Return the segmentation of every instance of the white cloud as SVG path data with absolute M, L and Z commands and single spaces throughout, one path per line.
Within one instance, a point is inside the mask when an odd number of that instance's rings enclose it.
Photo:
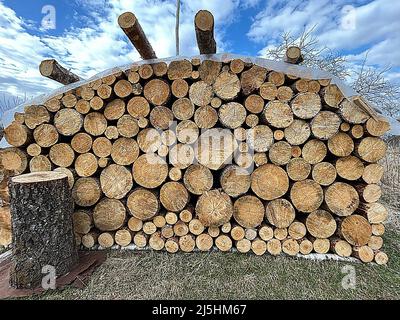
M 42 60 L 48 58 L 55 58 L 62 64 L 82 77 L 87 78 L 106 69 L 131 62 L 140 59 L 139 55 L 127 40 L 117 23 L 118 16 L 125 11 L 131 11 L 135 13 L 158 57 L 167 57 L 175 55 L 175 0 L 162 1 L 158 0 L 112 0 L 108 1 L 100 0 L 75 0 L 75 3 L 87 9 L 88 16 L 79 18 L 86 23 L 84 27 L 66 30 L 59 36 L 50 36 L 46 33 L 39 33 L 28 26 L 32 24 L 19 17 L 0 0 L 0 81 L 2 85 L 0 91 L 15 95 L 21 95 L 36 96 L 60 85 L 39 75 L 38 66 Z M 199 0 L 201 1 L 184 0 L 182 4 L 180 31 L 181 55 L 193 55 L 198 53 L 193 22 L 195 13 L 201 9 L 208 9 L 214 14 L 216 25 L 216 38 L 219 51 L 224 51 L 228 45 L 225 41 L 225 29 L 234 20 L 235 12 L 243 5 L 255 5 L 258 0 L 224 0 L 222 6 L 220 1 Z

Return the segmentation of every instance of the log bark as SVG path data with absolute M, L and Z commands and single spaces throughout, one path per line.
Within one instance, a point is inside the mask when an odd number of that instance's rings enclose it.
M 73 204 L 68 182 L 67 176 L 63 174 L 54 172 L 40 172 L 11 178 L 9 185 L 11 200 L 11 206 L 13 241 L 13 250 L 10 279 L 11 286 L 18 288 L 35 288 L 43 280 L 42 267 L 46 265 L 55 266 L 57 277 L 69 273 L 78 261 L 72 222 Z
M 50 59 L 48 60 L 44 60 L 40 63 L 39 70 L 42 76 L 46 77 L 53 80 L 65 85 L 66 85 L 77 82 L 81 80 L 80 77 L 76 75 L 62 66 L 54 59 Z
M 197 12 L 194 20 L 196 35 L 197 42 L 200 54 L 216 54 L 216 43 L 214 37 L 214 18 L 210 11 L 205 10 L 201 10 Z
M 121 28 L 139 53 L 143 60 L 154 59 L 158 59 L 139 22 L 134 14 L 130 12 L 126 12 L 120 15 L 118 19 L 118 23 Z

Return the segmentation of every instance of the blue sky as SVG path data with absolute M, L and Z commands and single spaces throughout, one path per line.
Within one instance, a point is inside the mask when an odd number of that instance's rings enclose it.
M 139 59 L 139 55 L 126 40 L 117 23 L 117 16 L 125 11 L 131 11 L 135 13 L 159 57 L 166 57 L 175 55 L 174 25 L 175 21 L 175 0 L 29 0 L 0 0 L 0 94 L 35 96 L 55 88 L 59 85 L 41 77 L 38 71 L 39 62 L 46 58 L 55 58 L 76 73 L 85 78 L 111 67 L 124 64 Z M 298 34 L 305 28 L 315 26 L 315 34 L 322 44 L 338 51 L 347 57 L 350 69 L 357 69 L 368 51 L 368 64 L 378 68 L 392 66 L 392 71 L 388 75 L 391 80 L 400 83 L 400 1 L 382 0 L 294 0 L 288 1 L 273 0 L 182 0 L 181 25 L 181 54 L 186 55 L 198 54 L 193 25 L 193 17 L 199 9 L 207 9 L 214 13 L 216 24 L 216 35 L 219 52 L 229 52 L 262 57 L 268 49 L 276 44 L 282 32 L 287 31 Z M 55 8 L 55 29 L 44 29 L 41 22 L 45 16 L 41 11 L 46 4 Z

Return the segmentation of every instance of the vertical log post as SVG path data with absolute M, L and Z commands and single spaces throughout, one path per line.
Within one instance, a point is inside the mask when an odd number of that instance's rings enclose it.
M 216 43 L 214 37 L 214 17 L 209 11 L 205 10 L 200 10 L 196 15 L 194 20 L 197 41 L 200 53 L 201 54 L 216 54 Z
M 55 268 L 56 276 L 60 276 L 69 273 L 78 260 L 78 256 L 75 244 L 72 219 L 73 209 L 73 202 L 66 175 L 58 172 L 38 172 L 11 178 L 9 183 L 13 238 L 13 250 L 10 285 L 16 288 L 34 288 L 42 282 L 42 267 L 51 266 Z

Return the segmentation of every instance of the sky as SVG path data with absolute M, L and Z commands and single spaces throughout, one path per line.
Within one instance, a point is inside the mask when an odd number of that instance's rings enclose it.
M 134 12 L 159 58 L 175 56 L 175 20 L 176 0 L 0 0 L 0 96 L 22 96 L 33 97 L 57 88 L 60 84 L 41 77 L 37 67 L 43 59 L 55 58 L 64 66 L 83 78 L 88 78 L 111 67 L 122 65 L 141 59 L 118 26 L 117 20 L 119 15 L 126 11 Z M 218 51 L 254 56 L 264 56 L 267 49 L 277 44 L 282 33 L 288 31 L 295 35 L 300 34 L 305 29 L 314 27 L 314 33 L 321 43 L 347 57 L 350 69 L 357 69 L 368 52 L 368 65 L 377 68 L 391 67 L 389 79 L 400 85 L 400 1 L 386 0 L 240 0 L 182 0 L 180 31 L 181 55 L 198 55 L 193 22 L 196 12 L 202 8 L 212 12 L 215 18 L 215 33 Z

